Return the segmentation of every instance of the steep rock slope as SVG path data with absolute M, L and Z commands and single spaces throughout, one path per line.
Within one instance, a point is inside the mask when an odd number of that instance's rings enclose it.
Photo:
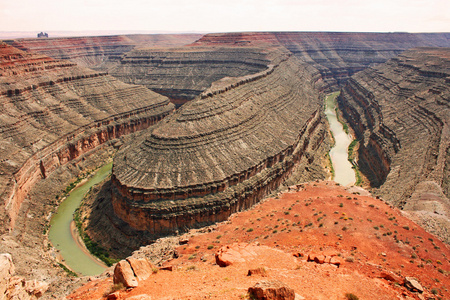
M 225 77 L 237 77 L 259 72 L 267 68 L 269 62 L 260 49 L 250 48 L 199 48 L 182 47 L 176 48 L 159 50 L 155 49 L 142 49 L 131 51 L 125 55 L 118 66 L 110 70 L 110 74 L 125 82 L 143 85 L 154 91 L 169 97 L 176 105 L 181 105 L 197 96 L 206 89 L 214 82 Z
M 34 184 L 41 178 L 45 178 L 61 165 L 65 164 L 111 139 L 136 130 L 145 128 L 157 122 L 174 109 L 167 98 L 152 92 L 142 87 L 125 84 L 108 75 L 77 66 L 72 62 L 55 60 L 43 55 L 27 53 L 5 44 L 0 44 L 0 101 L 3 110 L 0 116 L 0 191 L 2 206 L 6 211 L 2 209 L 1 222 L 9 220 L 9 224 L 5 223 L 1 226 L 3 232 L 13 225 L 22 202 Z
M 318 79 L 317 88 L 324 91 L 335 90 L 344 83 L 353 74 L 364 69 L 373 64 L 383 63 L 390 58 L 395 57 L 403 51 L 414 47 L 427 46 L 450 47 L 450 33 L 359 33 L 337 32 L 270 32 L 268 33 L 239 33 L 207 34 L 193 45 L 208 45 L 212 46 L 229 45 L 238 46 L 261 45 L 282 45 L 297 57 L 319 70 L 321 75 Z
M 325 122 L 323 118 L 321 98 L 311 85 L 312 80 L 310 66 L 301 63 L 297 58 L 279 52 L 272 59 L 268 69 L 255 74 L 232 80 L 223 85 L 217 85 L 217 89 L 206 92 L 200 97 L 182 107 L 171 117 L 158 124 L 151 134 L 141 144 L 124 146 L 115 158 L 113 170 L 113 204 L 116 215 L 136 229 L 145 230 L 156 236 L 224 220 L 232 213 L 251 206 L 276 187 L 302 162 L 310 164 L 316 159 L 321 160 L 320 155 L 326 133 Z
M 359 166 L 373 187 L 378 187 L 380 194 L 404 209 L 424 211 L 428 216 L 441 221 L 449 228 L 450 205 L 448 188 L 449 184 L 450 112 L 450 48 L 420 48 L 405 52 L 381 65 L 361 72 L 352 77 L 343 90 L 338 100 L 340 107 L 361 143 L 359 150 Z M 450 241 L 448 232 L 442 232 L 444 240 Z
M 66 59 L 74 62 L 81 66 L 88 67 L 97 70 L 107 71 L 110 68 L 118 63 L 122 55 L 130 51 L 136 47 L 173 47 L 185 45 L 191 43 L 202 36 L 199 34 L 158 34 L 150 35 L 147 34 L 143 35 L 129 35 L 109 36 L 87 37 L 60 38 L 38 39 L 21 39 L 7 42 L 15 47 L 25 51 L 30 50 L 34 52 L 39 52 L 55 59 Z

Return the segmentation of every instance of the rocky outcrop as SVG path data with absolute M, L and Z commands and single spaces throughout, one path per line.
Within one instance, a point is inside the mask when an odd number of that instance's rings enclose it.
M 36 182 L 45 178 L 59 167 L 104 144 L 110 140 L 147 127 L 157 122 L 173 110 L 173 105 L 164 97 L 142 87 L 127 85 L 106 74 L 79 67 L 70 62 L 54 60 L 46 56 L 27 53 L 1 43 L 0 48 L 0 100 L 3 110 L 0 120 L 0 193 L 2 205 L 6 210 L 7 216 L 2 213 L 3 230 L 13 227 L 22 202 Z
M 265 195 L 280 185 L 301 161 L 311 163 L 316 159 L 312 153 L 321 146 L 326 134 L 322 111 L 322 104 L 318 93 L 312 88 L 309 67 L 300 63 L 296 58 L 280 53 L 272 71 L 257 76 L 252 80 L 235 80 L 240 83 L 221 88 L 221 93 L 212 91 L 182 107 L 169 119 L 159 124 L 141 144 L 124 146 L 115 158 L 112 179 L 113 185 L 112 202 L 116 215 L 135 229 L 144 230 L 156 236 L 201 226 L 224 220 L 234 212 L 251 207 Z
M 125 82 L 142 85 L 152 90 L 170 98 L 173 103 L 181 105 L 197 96 L 209 87 L 214 82 L 225 77 L 238 77 L 259 72 L 267 68 L 269 61 L 261 49 L 251 48 L 217 48 L 183 47 L 168 49 L 137 49 L 126 54 L 117 67 L 110 70 L 110 74 Z
M 215 263 L 221 267 L 226 267 L 237 263 L 241 263 L 250 260 L 256 256 L 256 246 L 250 245 L 246 243 L 236 243 L 238 244 L 227 245 L 220 248 L 215 254 Z M 251 274 L 256 272 L 248 272 Z
M 365 70 L 352 77 L 343 90 L 338 100 L 340 107 L 360 142 L 358 165 L 373 187 L 379 188 L 378 193 L 396 205 L 409 210 L 425 210 L 449 217 L 450 207 L 448 191 L 445 187 L 449 179 L 448 164 L 448 150 L 450 146 L 450 112 L 449 107 L 450 91 L 449 87 L 450 69 L 450 48 L 422 48 L 406 52 L 382 65 Z
M 241 46 L 262 45 L 280 45 L 284 47 L 300 59 L 318 70 L 320 76 L 315 77 L 317 88 L 323 91 L 335 90 L 344 84 L 350 76 L 374 64 L 382 63 L 408 49 L 421 46 L 430 46 L 449 47 L 450 33 L 422 33 L 418 34 L 406 33 L 359 33 L 337 32 L 263 32 L 261 33 L 239 33 L 207 34 L 193 44 L 201 46 L 207 45 L 222 46 L 226 45 Z
M 295 294 L 294 290 L 290 288 L 285 284 L 277 280 L 268 281 L 264 280 L 257 283 L 252 287 L 248 288 L 248 293 L 252 299 L 265 300 L 295 300 Z
M 26 281 L 23 277 L 14 276 L 15 272 L 15 268 L 12 260 L 12 256 L 8 253 L 4 253 L 0 255 L 0 299 L 5 300 L 21 299 L 26 300 L 31 300 L 40 298 L 49 289 L 49 284 L 45 282 L 33 280 Z
M 129 288 L 133 288 L 138 286 L 139 282 L 144 281 L 152 274 L 154 268 L 151 264 L 146 258 L 140 259 L 130 257 L 125 260 L 121 260 L 121 261 L 117 263 L 114 269 L 114 273 L 113 280 L 114 284 L 123 284 L 124 287 Z
M 185 45 L 191 43 L 202 36 L 198 34 L 144 34 L 142 35 L 130 35 L 108 36 L 86 37 L 55 38 L 43 39 L 21 39 L 8 41 L 9 44 L 21 50 L 37 52 L 56 59 L 60 59 L 69 60 L 76 63 L 81 66 L 88 67 L 97 70 L 106 71 L 119 63 L 122 55 L 137 47 L 173 47 Z

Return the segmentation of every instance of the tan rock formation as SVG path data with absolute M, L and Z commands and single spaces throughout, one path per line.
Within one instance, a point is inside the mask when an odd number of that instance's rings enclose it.
M 262 32 L 255 33 L 248 32 L 244 33 L 221 33 L 207 34 L 192 45 L 237 46 L 266 45 L 281 45 L 303 61 L 309 64 L 316 69 L 315 84 L 316 88 L 323 91 L 333 90 L 345 83 L 350 76 L 374 64 L 382 63 L 408 49 L 415 47 L 432 46 L 449 47 L 450 34 L 446 33 L 365 33 L 331 32 Z
M 21 50 L 37 52 L 58 60 L 62 59 L 74 62 L 81 66 L 88 67 L 93 69 L 105 71 L 119 63 L 121 56 L 126 53 L 137 47 L 173 47 L 185 45 L 193 42 L 202 36 L 199 34 L 144 34 L 140 35 L 99 36 L 85 37 L 56 38 L 44 39 L 21 39 L 10 41 L 11 45 Z
M 7 216 L 2 212 L 1 219 L 3 223 L 2 232 L 14 224 L 22 202 L 36 182 L 45 178 L 60 166 L 104 144 L 110 140 L 149 126 L 155 123 L 172 111 L 173 107 L 166 98 L 140 87 L 127 85 L 106 74 L 79 67 L 67 61 L 58 61 L 42 55 L 27 53 L 1 43 L 0 48 L 0 100 L 3 110 L 0 120 L 0 194 L 2 205 L 6 210 Z
M 114 284 L 119 284 L 119 283 L 123 284 L 124 287 L 129 288 L 133 288 L 138 286 L 138 281 L 129 262 L 125 260 L 120 260 L 116 265 L 114 269 L 114 275 L 113 280 Z
M 251 286 L 248 290 L 249 295 L 254 299 L 263 300 L 295 300 L 295 294 L 294 290 L 290 288 L 285 284 L 280 281 L 276 280 L 268 281 L 264 280 L 257 283 L 252 287 Z
M 450 113 L 449 107 L 450 91 L 449 85 L 450 67 L 450 48 L 423 48 L 406 52 L 382 65 L 360 72 L 351 79 L 343 90 L 338 100 L 340 107 L 360 142 L 358 165 L 373 187 L 379 188 L 376 192 L 396 205 L 408 210 L 419 212 L 419 219 L 423 216 L 425 226 L 429 215 L 434 214 L 441 225 L 430 224 L 429 229 L 448 242 L 449 238 L 448 232 L 440 232 L 432 227 L 448 227 L 450 214 L 449 185 Z
M 48 290 L 50 285 L 46 282 L 34 280 L 30 280 L 26 281 L 23 277 L 14 276 L 15 272 L 15 267 L 10 253 L 4 253 L 0 255 L 0 300 L 14 300 L 18 299 L 25 300 L 32 300 L 37 299 L 43 296 L 46 291 Z
M 110 74 L 125 82 L 142 85 L 152 90 L 170 98 L 173 103 L 181 105 L 194 98 L 209 87 L 214 82 L 225 77 L 239 77 L 255 73 L 267 69 L 269 62 L 265 55 L 260 49 L 254 48 L 225 47 L 218 48 L 208 47 L 204 48 L 196 47 L 182 47 L 167 49 L 138 49 L 125 54 L 118 65 L 110 70 Z
M 286 177 L 302 162 L 309 164 L 314 161 L 313 152 L 321 146 L 326 134 L 320 97 L 312 87 L 309 66 L 302 63 L 297 59 L 282 52 L 274 56 L 270 70 L 232 81 L 228 87 L 220 85 L 220 90 L 210 91 L 180 108 L 171 118 L 159 124 L 141 144 L 124 146 L 115 159 L 113 171 L 113 204 L 116 215 L 135 229 L 144 230 L 156 236 L 201 226 L 226 219 L 231 213 L 248 208 L 257 202 L 266 194 L 280 185 Z
M 144 280 L 145 280 L 153 273 L 153 269 L 156 268 L 145 258 L 141 259 L 137 259 L 130 257 L 131 258 L 127 258 L 127 262 L 129 263 L 138 282 Z

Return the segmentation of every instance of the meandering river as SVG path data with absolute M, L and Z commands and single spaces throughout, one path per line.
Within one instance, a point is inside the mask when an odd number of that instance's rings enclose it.
M 110 174 L 112 166 L 112 162 L 98 169 L 96 173 L 83 184 L 72 190 L 69 195 L 60 205 L 57 211 L 53 216 L 50 223 L 49 238 L 53 246 L 58 250 L 60 255 L 64 260 L 64 264 L 77 273 L 88 276 L 97 275 L 105 271 L 106 267 L 103 263 L 91 255 L 87 250 L 74 236 L 78 237 L 78 232 L 72 232 L 78 230 L 73 226 L 71 227 L 74 212 L 79 206 L 84 196 L 89 190 L 93 186 L 101 182 Z
M 53 216 L 50 223 L 49 239 L 64 260 L 64 264 L 77 273 L 88 276 L 101 274 L 106 268 L 105 265 L 89 253 L 82 243 L 77 240 L 78 234 L 72 223 L 74 211 L 78 208 L 84 196 L 89 190 L 93 186 L 104 180 L 111 173 L 112 163 L 109 163 L 97 170 L 96 174 L 83 184 L 77 187 L 71 191 L 69 196 L 60 204 L 57 211 Z M 331 149 L 330 154 L 335 174 L 334 180 L 344 186 L 355 183 L 355 174 L 351 164 L 348 160 L 348 147 L 352 140 L 350 136 L 346 134 L 341 123 L 337 119 L 335 110 L 337 93 L 333 93 L 326 96 L 326 108 L 325 112 L 329 122 L 335 141 L 335 146 Z
M 334 181 L 344 186 L 350 185 L 355 183 L 355 173 L 352 168 L 352 164 L 348 161 L 348 147 L 352 141 L 351 136 L 345 133 L 343 126 L 338 120 L 336 114 L 336 99 L 340 92 L 338 92 L 327 95 L 325 102 L 326 102 L 326 108 L 325 113 L 327 117 L 334 137 L 335 143 L 334 147 L 329 151 L 335 174 Z

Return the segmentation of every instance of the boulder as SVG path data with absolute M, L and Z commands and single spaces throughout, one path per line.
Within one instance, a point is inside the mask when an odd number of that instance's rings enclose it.
M 423 293 L 423 288 L 416 278 L 410 277 L 405 277 L 405 279 L 404 286 L 409 290 L 413 292 L 416 292 Z
M 250 276 L 259 275 L 263 277 L 267 277 L 267 272 L 265 268 L 263 267 L 258 267 L 260 268 L 252 269 L 248 270 L 248 272 L 247 276 Z
M 308 261 L 313 261 L 317 263 L 321 264 L 325 263 L 325 259 L 326 257 L 324 255 L 320 254 L 309 254 L 308 257 Z
M 256 256 L 254 251 L 256 246 L 251 246 L 246 243 L 235 243 L 235 244 L 224 246 L 217 251 L 215 255 L 216 262 L 219 266 L 224 267 L 237 263 L 241 263 Z
M 273 280 L 271 281 L 261 281 L 257 283 L 252 287 L 249 288 L 248 291 L 249 294 L 252 299 L 270 300 L 295 300 L 295 291 L 283 283 L 277 280 Z
M 107 296 L 107 300 L 116 300 L 120 299 L 120 294 L 119 292 L 116 292 L 112 293 Z
M 339 267 L 342 263 L 343 265 L 343 260 L 341 258 L 333 256 L 332 258 L 331 256 L 329 263 L 335 265 Z
M 395 273 L 388 271 L 382 271 L 379 277 L 382 278 L 383 278 L 389 281 L 398 283 L 402 285 L 403 283 L 404 285 L 404 279 L 400 276 L 395 274 Z
M 138 282 L 136 278 L 129 262 L 125 260 L 121 260 L 115 265 L 113 280 L 114 284 L 122 283 L 126 288 L 133 288 L 138 286 Z
M 138 281 L 142 281 L 147 279 L 153 272 L 153 268 L 156 268 L 145 258 L 141 259 L 137 259 L 133 258 L 129 257 L 131 258 L 127 258 L 127 260 L 131 267 Z

